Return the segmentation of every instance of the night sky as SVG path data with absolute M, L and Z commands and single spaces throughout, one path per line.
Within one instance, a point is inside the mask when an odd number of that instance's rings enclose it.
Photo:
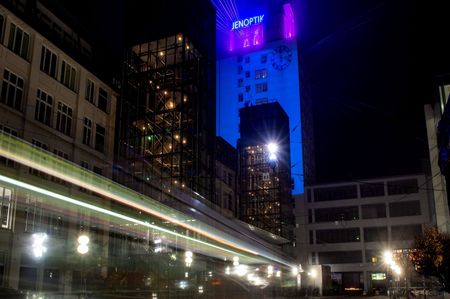
M 446 21 L 449 8 L 445 1 L 387 0 L 294 0 L 294 6 L 297 16 L 300 58 L 303 75 L 301 84 L 302 94 L 313 101 L 314 139 L 303 142 L 314 142 L 316 152 L 317 182 L 330 182 L 423 172 L 428 158 L 423 108 L 424 103 L 431 102 L 433 95 L 433 79 L 435 75 L 450 72 L 450 49 L 448 45 L 450 21 Z M 120 1 L 112 1 L 113 5 L 108 1 L 82 1 L 65 1 L 71 13 L 85 21 L 86 28 L 98 30 L 101 42 L 111 49 L 114 45 L 115 30 L 120 30 L 120 22 L 114 22 L 111 16 L 120 11 Z M 259 1 L 235 0 L 249 7 Z M 96 13 L 103 8 L 104 14 Z
M 299 25 L 301 56 L 303 64 L 303 80 L 304 96 L 311 97 L 313 108 L 317 174 L 317 182 L 350 181 L 373 177 L 418 173 L 426 170 L 427 146 L 423 107 L 424 103 L 430 102 L 433 96 L 432 81 L 434 74 L 445 72 L 449 65 L 446 53 L 450 53 L 443 40 L 448 39 L 449 24 L 444 19 L 446 10 L 440 3 L 424 4 L 417 1 L 335 1 L 315 0 L 297 2 L 301 16 Z

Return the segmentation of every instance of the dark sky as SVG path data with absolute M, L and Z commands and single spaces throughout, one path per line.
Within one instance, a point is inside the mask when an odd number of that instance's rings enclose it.
M 450 21 L 446 21 L 449 10 L 449 1 L 387 0 L 293 0 L 297 17 L 301 66 L 303 74 L 301 85 L 302 93 L 313 102 L 313 111 L 318 182 L 355 180 L 372 177 L 404 174 L 421 172 L 427 155 L 426 133 L 423 112 L 423 104 L 431 101 L 433 94 L 432 83 L 435 75 L 450 72 L 450 49 L 447 41 L 450 37 Z M 122 35 L 120 21 L 112 18 L 122 10 L 121 1 L 62 1 L 74 15 L 82 19 L 89 30 L 102 32 L 96 40 L 107 48 L 112 48 L 115 43 L 114 38 Z
M 433 95 L 432 84 L 433 75 L 444 71 L 449 64 L 445 54 L 450 52 L 442 43 L 450 27 L 444 20 L 444 8 L 437 1 L 433 5 L 410 1 L 307 0 L 296 3 L 300 9 L 300 45 L 302 57 L 304 96 L 310 97 L 313 107 L 317 174 L 318 182 L 350 180 L 381 176 L 415 173 L 423 171 L 423 160 L 427 158 L 427 147 L 423 108 L 424 103 L 430 101 Z

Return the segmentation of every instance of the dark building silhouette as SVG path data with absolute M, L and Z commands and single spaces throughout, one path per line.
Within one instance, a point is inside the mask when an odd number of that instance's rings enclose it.
M 291 194 L 292 184 L 290 169 L 290 157 L 289 118 L 278 102 L 274 102 L 253 106 L 245 107 L 240 110 L 240 138 L 238 142 L 240 189 L 240 218 L 244 221 L 262 229 L 292 240 L 293 208 L 293 202 Z
M 215 168 L 216 172 L 215 185 L 216 199 L 217 203 L 221 208 L 222 213 L 228 216 L 237 216 L 238 184 L 237 176 L 238 162 L 238 156 L 237 149 L 231 145 L 224 139 L 218 136 L 216 139 L 215 151 L 216 159 Z

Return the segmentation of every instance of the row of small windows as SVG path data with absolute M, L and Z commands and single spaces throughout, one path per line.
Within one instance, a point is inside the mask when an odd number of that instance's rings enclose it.
M 418 193 L 419 191 L 418 179 L 404 179 L 402 180 L 389 181 L 385 184 L 384 182 L 365 183 L 331 187 L 326 187 L 311 189 L 307 189 L 307 202 L 316 202 L 351 199 L 358 198 L 358 186 L 359 188 L 359 193 L 361 198 L 396 195 Z M 385 186 L 387 191 L 385 193 Z
M 237 62 L 240 63 L 242 63 L 244 61 L 246 63 L 250 63 L 250 56 L 246 56 L 245 58 L 242 56 L 238 56 L 237 58 Z M 262 63 L 266 63 L 267 61 L 267 56 L 268 55 L 264 54 L 260 56 L 260 62 Z
M 105 112 L 107 112 L 108 106 L 108 94 L 106 90 L 100 87 L 98 89 L 98 96 L 96 102 L 96 88 L 95 84 L 92 80 L 86 79 L 85 99 L 91 103 L 95 105 L 100 109 Z M 57 57 L 55 53 L 54 53 L 46 47 L 42 46 L 40 69 L 47 74 L 52 77 L 56 79 L 57 75 Z M 61 66 L 61 74 L 60 79 L 61 83 L 70 89 L 76 92 L 76 82 L 77 72 L 75 68 L 65 61 L 63 59 Z
M 318 223 L 323 222 L 348 221 L 362 219 L 386 218 L 387 216 L 385 203 L 379 203 L 375 204 L 361 205 L 361 216 L 360 214 L 358 206 L 351 206 L 327 208 L 314 209 L 314 222 Z M 421 207 L 419 199 L 412 201 L 406 201 L 392 202 L 388 204 L 389 212 L 389 217 L 394 217 L 417 216 L 421 215 Z M 308 209 L 308 222 L 313 224 L 313 209 Z
M 316 257 L 316 253 L 313 252 L 311 255 L 312 260 L 312 264 L 336 264 L 359 263 L 363 263 L 362 251 L 358 250 L 351 251 L 336 251 L 318 252 L 319 262 L 317 262 Z M 383 262 L 383 254 L 384 250 L 376 249 L 372 249 L 368 250 L 365 250 L 365 263 L 379 263 Z M 396 250 L 396 252 L 402 251 L 407 252 L 409 250 Z
M 361 242 L 362 238 L 360 228 L 345 228 L 341 229 L 324 229 L 315 231 L 315 244 L 321 244 L 346 243 L 357 242 Z M 419 223 L 415 225 L 409 225 L 391 226 L 391 241 L 401 241 L 414 240 L 416 236 L 421 235 L 422 231 L 422 227 Z M 364 242 L 388 242 L 388 227 L 368 227 L 363 229 L 364 237 Z M 314 231 L 310 230 L 309 233 L 309 243 L 314 245 Z
M 255 79 L 264 79 L 268 77 L 268 73 L 267 69 L 260 69 L 255 71 Z M 245 71 L 245 78 L 250 78 L 251 76 L 251 72 L 249 71 Z M 243 83 L 243 79 L 242 78 L 238 80 L 238 87 L 242 87 Z M 239 74 L 243 73 L 242 72 L 242 65 L 239 69 Z
M 4 69 L 4 74 L 1 93 L 0 102 L 5 104 L 17 110 L 21 111 L 24 85 L 24 80 L 8 70 Z M 53 127 L 53 115 L 54 99 L 51 95 L 38 88 L 37 92 L 34 119 L 48 126 Z M 60 101 L 56 107 L 56 120 L 55 129 L 68 136 L 72 136 L 73 109 L 66 104 Z M 106 129 L 97 123 L 96 130 L 95 149 L 101 152 L 104 152 L 104 145 Z M 84 144 L 91 146 L 92 121 L 84 119 L 83 142 Z M 101 88 L 99 88 L 98 106 L 106 109 L 107 101 L 107 93 Z M 88 79 L 89 93 L 88 95 L 92 95 L 95 86 L 93 82 Z
M 24 59 L 28 59 L 30 46 L 30 35 L 15 24 L 11 22 L 8 43 L 8 48 L 15 53 Z M 43 45 L 41 49 L 40 64 L 40 70 L 47 74 L 53 78 L 57 79 L 58 67 L 58 57 L 55 52 Z M 71 65 L 66 61 L 62 59 L 60 73 L 60 82 L 73 91 L 77 91 L 77 69 Z M 87 85 L 92 84 L 86 91 L 86 99 L 99 107 L 98 108 L 107 113 L 108 99 L 108 94 L 106 90 L 100 87 L 99 86 L 97 103 L 95 103 L 95 87 L 93 81 L 87 80 Z M 21 94 L 16 95 L 18 96 L 10 95 L 14 98 L 12 107 L 16 109 L 20 110 Z M 0 38 L 3 32 L 4 20 L 4 16 L 0 15 Z M 23 90 L 23 79 L 20 78 L 18 85 L 21 85 L 21 89 Z M 10 81 L 14 84 L 14 78 Z
M 268 86 L 267 82 L 262 82 L 264 83 L 259 83 L 255 85 L 256 93 L 260 93 L 267 92 L 268 90 Z M 244 93 L 240 92 L 239 94 L 238 92 L 238 102 L 243 102 L 244 100 Z M 246 85 L 245 88 L 245 92 L 248 93 L 251 91 L 251 87 L 250 85 Z M 243 79 L 239 79 L 238 82 L 238 84 L 241 88 L 243 82 L 239 81 Z

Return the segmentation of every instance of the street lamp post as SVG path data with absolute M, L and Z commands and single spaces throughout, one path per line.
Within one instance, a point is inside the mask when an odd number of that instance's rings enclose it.
M 396 280 L 397 282 L 400 280 L 400 276 L 402 272 L 402 270 L 400 266 L 394 261 L 394 259 L 392 251 L 388 250 L 386 250 L 383 254 L 384 262 L 389 268 L 390 269 L 392 273 L 396 275 Z M 406 275 L 405 277 L 405 283 L 406 281 Z M 398 282 L 397 284 L 397 290 L 398 288 Z M 406 289 L 406 283 L 405 285 L 405 291 Z
M 81 255 L 82 263 L 81 281 L 82 283 L 83 293 L 85 294 L 87 290 L 87 284 L 85 264 L 85 256 L 88 252 L 89 251 L 89 247 L 88 245 L 90 241 L 89 237 L 85 234 L 82 234 L 78 236 L 77 241 L 78 245 L 77 246 L 77 252 Z

